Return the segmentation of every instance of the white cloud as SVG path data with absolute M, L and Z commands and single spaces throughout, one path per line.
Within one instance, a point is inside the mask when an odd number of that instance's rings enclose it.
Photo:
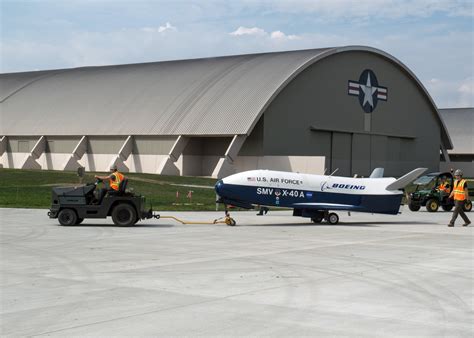
M 235 36 L 251 35 L 256 36 L 264 36 L 268 34 L 262 29 L 257 27 L 255 27 L 249 28 L 241 26 L 238 29 L 228 34 Z
M 166 26 L 159 26 L 158 28 L 152 27 L 146 27 L 142 28 L 142 31 L 148 33 L 163 33 L 167 31 L 177 31 L 177 29 L 174 25 L 173 27 L 168 21 L 165 25 Z
M 295 40 L 300 39 L 302 38 L 296 35 L 287 35 L 284 33 L 278 30 L 279 31 L 275 31 L 270 34 L 271 39 L 275 39 L 284 40 L 286 39 L 291 40 Z
M 270 33 L 266 32 L 264 29 L 256 27 L 251 28 L 240 26 L 239 28 L 229 34 L 233 36 L 245 36 L 243 35 L 255 36 L 276 41 L 293 40 L 297 40 L 302 38 L 296 35 L 287 35 L 280 30 L 274 31 Z

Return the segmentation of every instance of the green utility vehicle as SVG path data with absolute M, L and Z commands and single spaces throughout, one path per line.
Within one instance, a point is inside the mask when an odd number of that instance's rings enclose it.
M 426 207 L 428 212 L 435 212 L 441 207 L 445 211 L 450 211 L 454 206 L 454 200 L 449 198 L 449 194 L 453 187 L 454 179 L 451 173 L 447 172 L 438 172 L 425 175 L 419 178 L 412 183 L 415 185 L 415 190 L 408 195 L 408 206 L 411 211 L 418 211 L 422 206 Z M 469 212 L 472 208 L 472 202 L 470 201 L 465 203 L 463 210 Z M 450 190 L 444 191 L 439 188 L 443 181 L 448 184 Z M 471 196 L 473 187 L 470 187 L 469 191 Z

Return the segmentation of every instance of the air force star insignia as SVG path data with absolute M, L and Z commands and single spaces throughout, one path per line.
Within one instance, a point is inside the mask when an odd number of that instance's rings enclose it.
M 351 80 L 348 81 L 348 95 L 358 96 L 360 104 L 362 108 L 366 113 L 370 113 L 374 111 L 377 106 L 378 100 L 387 101 L 388 95 L 388 91 L 386 87 L 380 86 L 378 84 L 377 78 L 374 72 L 369 69 L 365 69 L 361 74 L 358 82 Z

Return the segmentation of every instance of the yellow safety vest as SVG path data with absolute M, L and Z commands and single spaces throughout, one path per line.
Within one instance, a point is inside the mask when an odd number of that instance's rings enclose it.
M 465 194 L 464 187 L 466 181 L 467 180 L 463 179 L 459 181 L 457 180 L 455 180 L 454 185 L 454 190 L 453 188 L 454 196 L 454 200 L 460 201 L 464 201 L 466 198 Z
M 450 188 L 448 187 L 448 183 L 444 184 L 443 182 L 438 188 L 438 190 L 443 191 L 447 193 L 451 192 L 450 191 Z
M 112 180 L 112 178 L 109 179 L 109 184 L 110 186 L 113 190 L 118 191 L 119 189 L 120 182 L 124 179 L 124 175 L 123 175 L 117 171 L 112 174 L 115 176 L 115 180 Z

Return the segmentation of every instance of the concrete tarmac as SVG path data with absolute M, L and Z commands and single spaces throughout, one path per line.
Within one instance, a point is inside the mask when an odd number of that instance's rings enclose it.
M 337 226 L 310 224 L 307 219 L 292 217 L 289 211 L 271 211 L 267 216 L 257 217 L 254 212 L 234 212 L 237 227 L 221 225 L 181 225 L 169 219 L 141 221 L 138 226 L 126 228 L 115 227 L 110 220 L 86 220 L 81 226 L 63 227 L 46 216 L 46 210 L 0 209 L 1 336 L 329 336 L 362 336 L 366 337 L 435 336 L 474 337 L 474 254 L 473 227 L 461 227 L 461 219 L 453 229 L 446 226 L 452 213 L 403 210 L 398 216 L 339 213 L 341 220 Z M 212 220 L 223 215 L 215 212 L 162 212 L 185 219 Z M 472 221 L 474 213 L 468 213 Z

